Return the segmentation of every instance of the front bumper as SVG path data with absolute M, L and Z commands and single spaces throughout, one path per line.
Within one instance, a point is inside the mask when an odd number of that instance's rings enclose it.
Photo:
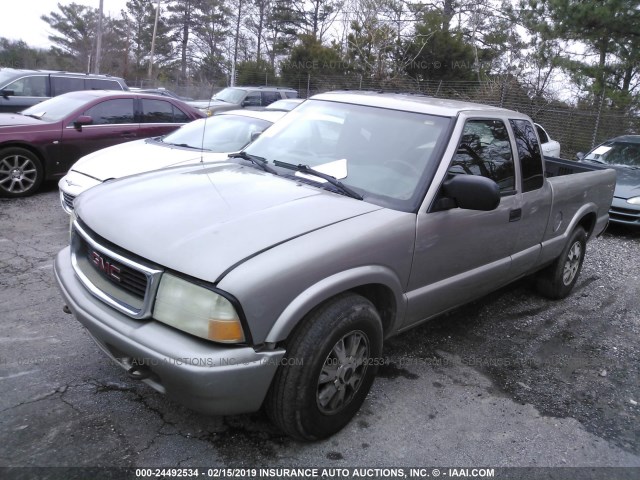
M 68 246 L 57 255 L 54 266 L 55 277 L 67 305 L 78 320 L 85 327 L 101 349 L 122 368 L 129 370 L 132 365 L 143 363 L 151 375 L 143 381 L 158 391 L 194 410 L 208 414 L 223 415 L 253 412 L 259 409 L 265 397 L 276 370 L 285 353 L 282 349 L 257 352 L 251 347 L 229 347 L 198 339 L 154 320 L 136 320 L 118 312 L 97 299 L 83 287 L 75 275 L 70 260 L 70 250 Z
M 626 199 L 614 197 L 609 212 L 610 222 L 631 227 L 640 228 L 640 206 L 627 203 Z

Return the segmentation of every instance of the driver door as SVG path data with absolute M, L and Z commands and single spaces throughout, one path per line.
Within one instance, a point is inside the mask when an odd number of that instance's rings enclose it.
M 407 291 L 408 309 L 404 327 L 414 324 L 492 291 L 499 285 L 508 283 L 512 252 L 516 238 L 518 217 L 520 211 L 519 198 L 516 192 L 516 182 L 512 144 L 505 123 L 497 119 L 471 119 L 466 121 L 456 151 L 448 168 L 448 175 L 480 175 L 490 178 L 498 183 L 501 193 L 501 200 L 498 207 L 491 211 L 464 210 L 459 208 L 437 211 L 424 211 L 417 214 L 416 240 L 413 263 Z

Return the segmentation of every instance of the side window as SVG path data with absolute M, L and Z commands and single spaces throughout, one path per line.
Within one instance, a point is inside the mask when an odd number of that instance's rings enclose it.
M 266 106 L 280 99 L 281 97 L 279 92 L 262 92 L 262 106 Z
M 286 91 L 285 94 L 286 98 L 298 98 L 297 92 L 290 91 Z
M 540 146 L 537 139 L 532 125 L 529 121 L 523 120 L 509 120 L 514 133 L 522 171 L 522 176 L 523 192 L 531 191 L 542 187 L 544 180 Z
M 261 106 L 261 93 L 259 92 L 250 92 L 246 97 L 243 103 L 247 106 Z
M 74 91 L 79 91 L 85 89 L 85 83 L 83 78 L 64 77 L 57 77 L 51 76 L 52 86 L 52 96 L 55 96 Z
M 544 129 L 542 128 L 538 125 L 536 125 L 536 129 L 541 143 L 547 143 L 549 142 L 549 138 Z
M 94 90 L 122 90 L 121 86 L 118 82 L 113 80 L 97 79 L 88 79 L 89 87 L 87 88 Z
M 479 175 L 492 179 L 499 185 L 500 191 L 505 193 L 514 191 L 515 185 L 514 167 L 510 141 L 507 130 L 503 122 L 498 120 L 469 120 L 465 125 L 461 140 L 448 171 L 452 175 L 462 174 Z
M 185 113 L 177 107 L 174 105 L 173 107 L 174 117 L 173 121 L 176 123 L 187 123 L 191 121 L 190 117 Z
M 167 101 L 157 100 L 142 99 L 142 123 L 174 123 L 173 105 Z
M 115 124 L 125 124 L 134 123 L 134 116 L 133 99 L 116 99 L 105 101 L 94 106 L 87 110 L 84 114 L 91 116 L 93 120 L 92 125 Z
M 43 97 L 47 96 L 46 89 L 46 76 L 28 76 L 17 80 L 4 88 L 7 90 L 13 90 L 15 96 L 38 97 Z

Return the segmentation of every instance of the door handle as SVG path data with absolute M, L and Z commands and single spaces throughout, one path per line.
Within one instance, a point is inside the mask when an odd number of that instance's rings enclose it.
M 509 222 L 513 222 L 521 220 L 522 212 L 521 208 L 516 208 L 518 209 L 514 209 L 510 210 L 509 215 Z

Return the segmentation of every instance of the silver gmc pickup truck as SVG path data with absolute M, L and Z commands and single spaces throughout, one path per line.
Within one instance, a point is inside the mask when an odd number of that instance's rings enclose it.
M 527 116 L 509 110 L 411 95 L 335 92 L 314 96 L 270 128 L 247 149 L 224 162 L 173 168 L 121 179 L 90 189 L 75 200 L 70 245 L 55 258 L 55 274 L 67 307 L 87 329 L 100 348 L 135 378 L 195 410 L 220 415 L 256 411 L 263 405 L 273 422 L 292 437 L 310 440 L 327 437 L 345 426 L 363 404 L 382 359 L 383 340 L 525 276 L 535 274 L 540 292 L 551 298 L 564 298 L 576 283 L 588 240 L 605 229 L 616 178 L 612 170 L 589 171 L 587 165 L 542 158 L 535 126 Z

